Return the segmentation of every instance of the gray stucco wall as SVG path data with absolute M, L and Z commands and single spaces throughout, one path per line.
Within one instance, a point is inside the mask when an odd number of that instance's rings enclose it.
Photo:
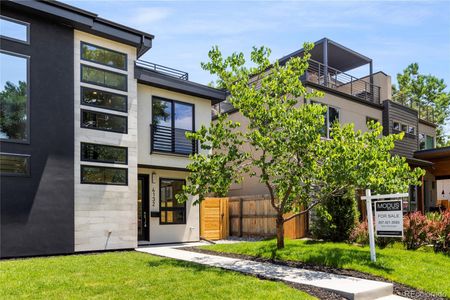
M 8 7 L 2 1 L 0 14 L 30 23 L 30 45 L 1 39 L 1 49 L 30 56 L 30 144 L 23 144 L 0 142 L 1 152 L 26 154 L 30 155 L 31 175 L 27 177 L 1 177 L 1 224 L 0 257 L 12 257 L 57 254 L 74 252 L 74 140 L 73 83 L 74 79 L 73 58 L 73 29 Z

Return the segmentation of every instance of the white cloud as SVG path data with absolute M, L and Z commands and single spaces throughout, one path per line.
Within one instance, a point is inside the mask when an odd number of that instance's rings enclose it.
M 158 22 L 163 20 L 169 17 L 172 13 L 172 12 L 169 8 L 161 7 L 143 7 L 145 8 L 140 7 L 142 8 L 137 8 L 133 14 L 132 12 L 132 18 L 128 21 L 136 25 L 146 25 Z

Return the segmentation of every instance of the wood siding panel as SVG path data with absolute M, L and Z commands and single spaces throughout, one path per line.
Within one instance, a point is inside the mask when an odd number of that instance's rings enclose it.
M 393 102 L 388 100 L 383 102 L 384 106 L 383 115 L 383 134 L 386 135 L 388 134 L 399 133 L 393 129 L 393 123 L 396 122 L 410 126 L 415 126 L 415 135 L 412 135 L 405 133 L 403 140 L 397 142 L 392 154 L 397 154 L 408 158 L 412 158 L 414 151 L 418 150 L 418 112 L 409 108 Z

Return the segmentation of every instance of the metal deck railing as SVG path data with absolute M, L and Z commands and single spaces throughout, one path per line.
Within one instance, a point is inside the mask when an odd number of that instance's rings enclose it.
M 331 67 L 327 67 L 322 63 L 309 59 L 309 66 L 303 77 L 308 81 L 317 84 L 342 92 L 373 103 L 380 104 L 380 87 L 364 80 L 353 76 Z
M 138 60 L 135 62 L 136 66 L 137 66 L 154 71 L 160 73 L 177 78 L 184 80 L 188 80 L 190 78 L 189 77 L 188 73 L 183 71 L 168 67 L 150 62 L 145 61 L 141 60 Z
M 151 152 L 161 152 L 178 154 L 187 155 L 192 154 L 197 152 L 197 143 L 195 140 L 191 140 L 186 137 L 186 132 L 192 132 L 194 131 L 182 129 L 158 125 L 152 124 L 150 125 L 151 139 Z

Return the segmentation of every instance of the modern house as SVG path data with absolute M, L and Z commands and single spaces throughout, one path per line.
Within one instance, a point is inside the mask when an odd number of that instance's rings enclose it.
M 383 126 L 385 135 L 394 133 L 405 132 L 404 140 L 397 142 L 392 154 L 404 156 L 411 167 L 421 167 L 427 171 L 421 187 L 410 187 L 410 199 L 406 209 L 424 211 L 435 210 L 442 205 L 447 205 L 450 198 L 450 148 L 435 149 L 436 131 L 437 126 L 434 122 L 434 115 L 431 107 L 404 106 L 393 101 L 391 93 L 391 77 L 383 72 L 373 72 L 373 60 L 326 37 L 316 42 L 311 54 L 308 70 L 301 79 L 304 85 L 309 91 L 313 89 L 322 91 L 325 97 L 318 99 L 299 99 L 300 104 L 320 103 L 328 107 L 325 119 L 324 138 L 329 138 L 329 129 L 332 122 L 337 121 L 341 123 L 353 123 L 356 130 L 367 131 L 367 121 L 373 120 L 380 122 Z M 232 185 L 229 192 L 229 196 L 263 195 L 268 193 L 265 186 L 259 183 L 258 179 L 254 177 L 246 177 L 241 184 Z M 230 103 L 226 101 L 214 105 L 213 110 L 213 118 L 218 113 L 227 112 L 231 120 L 240 122 L 245 129 L 246 121 L 240 113 L 234 109 Z M 303 55 L 303 48 L 280 59 L 280 64 L 285 63 L 290 58 Z M 358 74 L 366 70 L 366 75 L 358 76 L 351 74 Z
M 71 253 L 75 252 L 133 248 L 142 243 L 163 243 L 199 240 L 199 207 L 192 205 L 192 198 L 186 203 L 178 203 L 174 197 L 185 181 L 189 154 L 199 151 L 197 145 L 185 137 L 185 133 L 209 124 L 211 119 L 211 106 L 225 99 L 225 92 L 189 81 L 187 73 L 138 59 L 151 48 L 154 36 L 101 18 L 95 14 L 55 1 L 1 1 L 0 32 L 0 173 L 1 189 L 0 258 Z

